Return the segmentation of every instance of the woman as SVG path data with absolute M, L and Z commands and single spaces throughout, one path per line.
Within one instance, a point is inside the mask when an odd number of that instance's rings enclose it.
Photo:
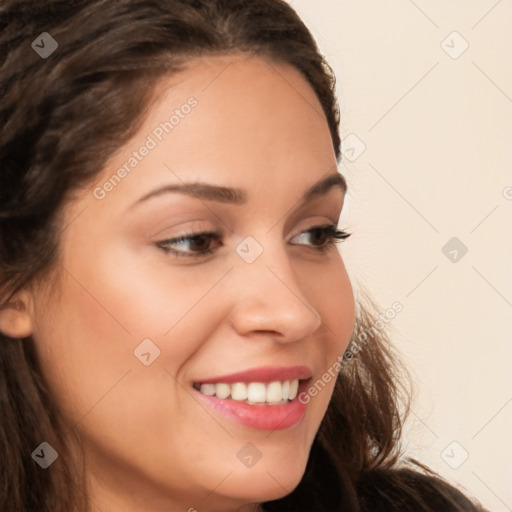
M 0 6 L 2 68 L 0 197 L 1 375 L 3 464 L 0 509 L 4 511 L 279 511 L 480 510 L 458 491 L 420 467 L 401 464 L 398 443 L 403 422 L 397 409 L 402 389 L 395 379 L 399 369 L 371 301 L 363 292 L 357 302 L 335 243 L 350 235 L 337 227 L 347 186 L 336 166 L 340 157 L 339 118 L 333 76 L 305 26 L 286 2 L 278 0 L 175 0 L 10 1 Z

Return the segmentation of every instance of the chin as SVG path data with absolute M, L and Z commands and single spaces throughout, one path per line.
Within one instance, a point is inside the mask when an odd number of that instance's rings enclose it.
M 307 460 L 298 459 L 285 461 L 279 460 L 262 465 L 257 464 L 248 471 L 243 471 L 231 476 L 226 482 L 229 486 L 227 484 L 224 492 L 235 499 L 253 503 L 257 503 L 279 499 L 291 493 L 297 486 L 300 482 L 304 474 Z

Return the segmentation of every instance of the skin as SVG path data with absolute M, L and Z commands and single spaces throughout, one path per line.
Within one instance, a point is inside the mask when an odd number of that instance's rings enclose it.
M 60 257 L 52 292 L 33 286 L 16 296 L 21 307 L 2 318 L 0 326 L 12 335 L 33 335 L 43 374 L 56 398 L 64 421 L 79 433 L 86 456 L 89 491 L 93 504 L 103 511 L 259 511 L 259 503 L 289 494 L 302 478 L 312 442 L 328 405 L 334 385 L 333 380 L 309 402 L 303 422 L 288 429 L 269 432 L 249 428 L 197 403 L 192 392 L 193 381 L 262 366 L 309 365 L 316 381 L 346 349 L 354 326 L 354 300 L 352 288 L 337 245 L 322 254 L 315 249 L 315 237 L 307 232 L 318 225 L 337 224 L 343 205 L 343 193 L 338 187 L 298 208 L 299 198 L 313 184 L 337 169 L 330 133 L 316 94 L 296 69 L 255 57 L 223 56 L 193 61 L 185 71 L 158 84 L 154 102 L 138 133 L 116 153 L 94 182 L 76 194 L 63 213 Z M 146 141 L 149 134 L 192 95 L 199 101 L 197 105 L 134 169 L 101 200 L 93 194 Z M 149 192 L 164 185 L 198 181 L 246 190 L 248 201 L 242 205 L 223 204 L 176 193 L 165 193 L 134 205 Z M 222 231 L 222 247 L 212 241 L 213 254 L 196 257 L 175 257 L 155 244 L 188 232 Z M 142 365 L 133 351 L 147 337 L 160 348 L 160 356 L 149 366 Z M 263 247 L 263 253 L 250 265 L 234 249 L 249 235 Z M 251 469 L 241 463 L 236 454 L 247 442 L 253 443 L 263 456 Z M 195 247 L 184 243 L 173 248 L 192 252 Z

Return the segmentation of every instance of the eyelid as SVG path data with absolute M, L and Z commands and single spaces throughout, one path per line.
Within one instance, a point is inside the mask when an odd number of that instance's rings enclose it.
M 150 237 L 155 240 L 170 239 L 179 238 L 185 236 L 194 236 L 206 232 L 220 232 L 220 230 L 215 227 L 211 220 L 201 219 L 185 221 L 172 226 L 167 226 Z
M 309 219 L 304 223 L 299 222 L 298 224 L 300 228 L 296 230 L 296 234 L 291 235 L 287 242 L 291 238 L 293 238 L 298 235 L 306 231 L 316 228 L 323 227 L 327 225 L 333 225 L 337 227 L 339 223 L 339 219 L 335 221 L 331 218 L 326 216 L 317 216 Z
M 192 221 L 185 221 L 171 228 L 166 228 L 161 230 L 152 237 L 155 241 L 172 240 L 187 237 L 192 237 L 204 234 L 209 234 L 222 237 L 223 238 L 233 233 L 233 230 L 225 229 L 225 225 L 220 229 L 212 225 L 210 220 L 205 220 L 200 219 Z M 338 227 L 339 219 L 335 221 L 331 218 L 326 216 L 317 216 L 310 219 L 290 236 L 287 241 L 302 233 L 311 229 L 326 226 L 328 223 Z M 178 228 L 183 225 L 187 226 L 174 233 L 166 234 Z

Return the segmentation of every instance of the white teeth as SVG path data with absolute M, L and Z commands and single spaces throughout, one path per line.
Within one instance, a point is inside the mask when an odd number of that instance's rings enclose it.
M 281 382 L 277 381 L 273 382 L 272 382 L 267 386 L 266 401 L 269 402 L 280 402 L 282 399 L 282 386 Z
M 221 383 L 217 383 L 215 386 L 215 393 L 218 398 L 225 399 L 229 397 L 231 393 L 231 387 L 229 384 Z
M 243 383 L 236 383 L 232 385 L 231 393 L 231 397 L 233 400 L 244 401 L 242 400 L 247 400 L 248 396 L 247 384 Z
M 282 387 L 282 400 L 288 400 L 289 398 L 290 385 L 290 381 L 284 381 Z
M 246 384 L 241 382 L 230 384 L 225 383 L 207 384 L 202 384 L 198 386 L 201 393 L 208 396 L 215 396 L 221 399 L 226 399 L 230 398 L 237 401 L 246 401 L 250 404 L 262 404 L 266 403 L 271 405 L 287 403 L 289 400 L 293 400 L 297 395 L 299 384 L 299 379 L 283 381 L 276 381 L 266 384 L 258 382 L 254 382 Z
M 299 383 L 297 379 L 290 381 L 290 388 L 288 396 L 289 399 L 292 400 L 297 396 L 298 389 Z
M 247 398 L 249 403 L 264 403 L 266 400 L 266 385 L 262 383 L 250 383 L 248 386 L 248 396 Z
M 205 395 L 210 396 L 216 395 L 215 394 L 216 387 L 215 384 L 202 384 L 200 388 L 200 392 Z

